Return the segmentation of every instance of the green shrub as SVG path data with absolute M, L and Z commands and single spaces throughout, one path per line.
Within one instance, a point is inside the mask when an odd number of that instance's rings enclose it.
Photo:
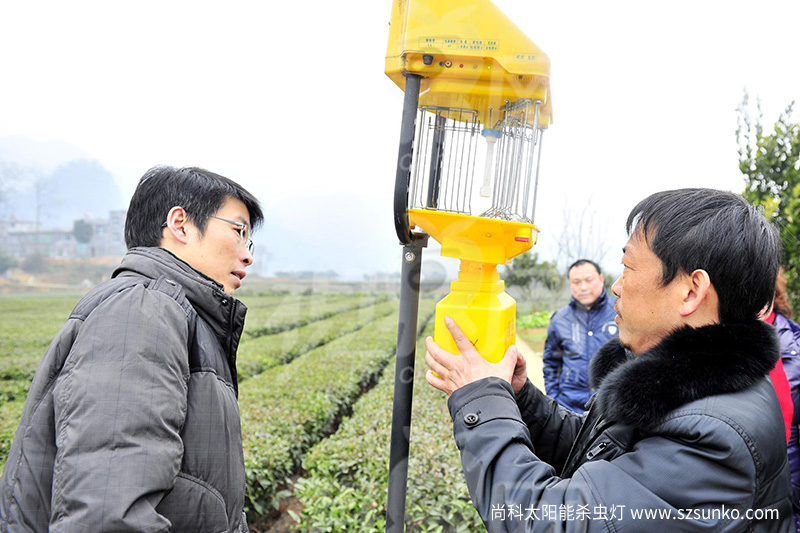
M 24 399 L 11 402 L 0 402 L 0 474 L 1 474 L 17 428 L 21 417 L 24 406 Z
M 74 297 L 49 298 L 35 297 L 12 297 L 0 299 L 0 380 L 15 380 L 19 379 L 30 382 L 43 355 L 53 338 L 68 318 L 77 301 Z
M 531 314 L 521 316 L 517 318 L 517 329 L 541 328 L 545 328 L 549 326 L 550 318 L 552 314 L 551 312 L 544 311 L 540 312 L 536 312 Z
M 397 316 L 393 314 L 376 321 L 365 327 L 306 353 L 288 364 L 272 368 L 244 382 L 240 388 L 240 401 L 247 482 L 247 511 L 251 519 L 257 514 L 263 514 L 278 506 L 277 494 L 279 489 L 296 470 L 303 456 L 311 446 L 335 430 L 337 425 L 363 391 L 373 383 L 394 353 L 397 335 Z M 429 303 L 426 312 L 429 317 L 432 313 L 433 303 Z
M 331 317 L 337 314 L 368 306 L 389 299 L 389 294 L 383 294 L 378 296 L 360 293 L 351 294 L 331 293 L 287 297 L 280 301 L 264 305 L 251 305 L 251 299 L 244 301 L 248 308 L 245 330 L 242 340 L 243 344 L 249 341 L 248 337 L 257 337 L 274 334 L 300 327 L 313 322 Z
M 378 384 L 355 404 L 352 417 L 343 422 L 336 434 L 314 446 L 302 462 L 308 476 L 296 483 L 295 493 L 302 505 L 299 527 L 301 531 L 335 531 L 352 530 L 353 524 L 358 524 L 358 531 L 381 531 L 385 530 L 394 367 L 392 362 L 387 367 Z M 417 346 L 405 523 L 406 531 L 486 531 L 471 502 L 463 476 L 458 450 L 452 437 L 452 425 L 446 405 L 446 397 L 425 382 L 424 341 Z M 432 322 L 426 330 L 425 335 L 432 333 Z
M 380 318 L 397 311 L 397 301 L 393 300 L 374 305 L 355 309 L 351 311 L 339 313 L 329 318 L 276 334 L 258 337 L 240 345 L 237 357 L 238 376 L 241 382 L 268 369 L 288 362 L 300 355 L 346 334 L 357 330 Z

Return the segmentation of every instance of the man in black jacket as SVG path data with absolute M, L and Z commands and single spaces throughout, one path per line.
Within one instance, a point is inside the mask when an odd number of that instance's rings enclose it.
M 708 189 L 684 189 L 654 194 L 638 204 L 628 216 L 623 275 L 613 284 L 620 337 L 606 344 L 592 362 L 591 376 L 598 391 L 584 416 L 570 412 L 542 394 L 527 380 L 524 358 L 511 346 L 502 361 L 492 365 L 481 358 L 451 319 L 445 320 L 462 355 L 458 358 L 427 339 L 428 383 L 451 395 L 448 403 L 471 497 L 489 531 L 792 531 L 790 485 L 783 424 L 777 397 L 767 377 L 779 355 L 776 335 L 757 319 L 760 311 L 772 300 L 781 247 L 774 227 L 738 194 Z
M 243 532 L 248 530 L 243 511 L 245 483 L 235 361 L 247 308 L 233 297 L 253 260 L 250 231 L 264 219 L 258 201 L 236 182 L 199 168 L 154 167 L 141 178 L 129 206 L 124 236 L 129 250 L 110 280 L 93 289 L 79 302 L 45 354 L 33 380 L 0 483 L 0 532 Z

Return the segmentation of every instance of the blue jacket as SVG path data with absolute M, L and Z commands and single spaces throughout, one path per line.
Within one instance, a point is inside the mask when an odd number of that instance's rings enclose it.
M 589 311 L 573 298 L 569 304 L 556 312 L 551 318 L 544 347 L 543 358 L 544 379 L 547 395 L 571 410 L 580 413 L 584 412 L 585 406 L 593 394 L 589 381 L 589 363 L 596 352 L 608 341 L 618 335 L 618 328 L 614 320 L 616 314 L 614 310 L 615 299 L 604 291 Z
M 790 465 L 793 489 L 793 500 L 796 529 L 800 532 L 800 433 L 797 428 L 800 423 L 800 326 L 791 320 L 776 312 L 774 324 L 779 336 L 782 361 L 786 375 L 790 385 L 792 398 L 794 406 L 794 415 L 792 423 L 790 440 L 788 447 L 788 456 Z

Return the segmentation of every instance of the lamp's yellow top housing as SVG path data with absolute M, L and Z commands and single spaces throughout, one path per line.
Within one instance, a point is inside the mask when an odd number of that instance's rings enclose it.
M 489 127 L 502 118 L 500 110 L 506 103 L 524 99 L 541 100 L 539 127 L 546 128 L 552 121 L 551 98 L 549 84 L 550 59 L 489 0 L 393 0 L 391 23 L 385 67 L 385 72 L 401 89 L 405 89 L 404 73 L 414 73 L 422 76 L 419 105 L 471 109 L 478 112 L 480 122 Z

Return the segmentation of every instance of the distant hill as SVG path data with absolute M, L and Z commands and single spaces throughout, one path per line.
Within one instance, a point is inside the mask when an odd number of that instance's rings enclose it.
M 126 205 L 111 173 L 98 162 L 87 158 L 78 149 L 62 143 L 42 143 L 18 138 L 0 139 L 0 169 L 6 177 L 4 185 L 7 199 L 0 210 L 0 216 L 6 218 L 13 215 L 25 220 L 35 220 L 38 202 L 42 227 L 71 228 L 74 220 L 88 216 L 95 218 L 107 218 L 109 210 L 124 209 Z

